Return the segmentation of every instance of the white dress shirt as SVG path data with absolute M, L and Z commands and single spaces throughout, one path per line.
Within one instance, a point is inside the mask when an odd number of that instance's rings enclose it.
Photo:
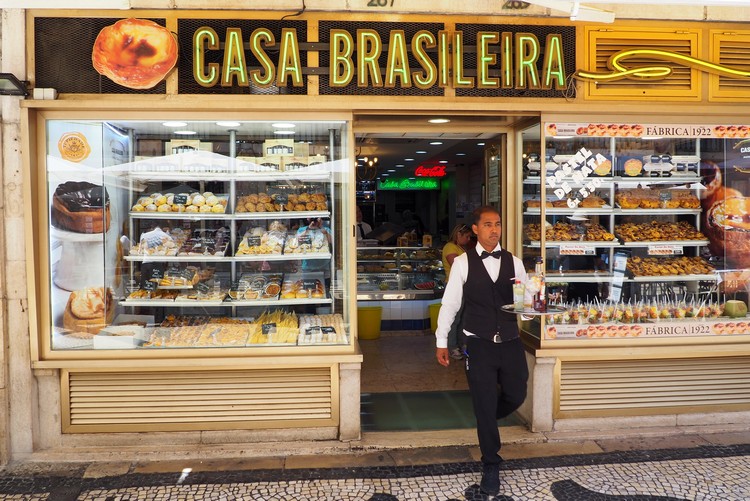
M 362 240 L 368 234 L 372 231 L 372 227 L 367 223 L 363 221 L 363 222 L 356 223 L 356 240 Z
M 447 348 L 448 334 L 452 324 L 461 307 L 463 298 L 463 288 L 468 276 L 468 257 L 465 253 L 454 259 L 449 278 L 443 297 L 438 319 L 438 326 L 436 332 L 436 348 Z M 500 273 L 501 258 L 494 258 L 490 256 L 481 260 L 484 266 L 492 280 L 496 282 Z M 522 283 L 526 284 L 528 277 L 522 260 L 512 255 L 514 267 L 514 277 L 519 279 Z M 474 250 L 480 257 L 484 248 L 478 243 Z M 471 332 L 464 330 L 464 334 L 474 336 Z M 501 250 L 499 243 L 493 251 Z

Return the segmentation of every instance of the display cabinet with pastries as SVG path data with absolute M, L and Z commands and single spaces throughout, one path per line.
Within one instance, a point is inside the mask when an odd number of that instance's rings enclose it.
M 715 335 L 712 325 L 724 319 L 724 305 L 731 298 L 722 284 L 722 275 L 733 267 L 732 258 L 725 250 L 726 238 L 715 238 L 707 227 L 707 207 L 716 204 L 717 194 L 725 206 L 738 190 L 727 187 L 727 170 L 716 168 L 718 173 L 706 178 L 705 166 L 723 163 L 727 149 L 723 142 L 711 137 L 701 139 L 698 135 L 710 134 L 708 127 L 694 127 L 697 136 L 680 135 L 689 128 L 659 128 L 644 124 L 615 124 L 601 132 L 599 127 L 576 123 L 556 123 L 545 126 L 544 152 L 528 154 L 524 167 L 523 194 L 523 255 L 529 270 L 536 255 L 545 255 L 546 282 L 551 301 L 561 307 L 561 312 L 543 317 L 545 339 L 565 339 L 658 336 L 648 325 L 655 322 L 688 323 L 690 335 Z M 646 136 L 646 130 L 681 131 L 663 136 Z M 618 328 L 620 324 L 645 323 L 636 329 Z M 697 320 L 705 323 L 701 329 L 694 326 Z M 615 327 L 608 330 L 588 325 Z
M 334 236 L 347 234 L 344 225 L 348 185 L 345 176 L 334 177 L 335 165 L 319 152 L 330 152 L 334 123 L 297 124 L 306 130 L 307 141 L 274 140 L 272 123 L 247 122 L 230 132 L 212 123 L 191 124 L 212 131 L 197 141 L 168 141 L 168 127 L 146 121 L 122 123 L 91 122 L 88 142 L 121 145 L 116 150 L 136 153 L 131 159 L 103 149 L 104 166 L 97 161 L 80 169 L 70 169 L 66 159 L 51 159 L 47 182 L 53 195 L 50 205 L 50 267 L 53 277 L 50 318 L 52 350 L 99 348 L 173 348 L 350 345 L 347 292 L 344 283 L 336 285 L 343 294 L 331 295 L 332 282 L 345 275 L 347 245 Z M 62 129 L 82 126 L 62 121 L 54 126 Z M 86 263 L 72 255 L 84 247 Z
M 445 285 L 440 251 L 434 248 L 414 247 L 359 247 L 357 251 L 357 300 L 431 299 L 437 296 Z

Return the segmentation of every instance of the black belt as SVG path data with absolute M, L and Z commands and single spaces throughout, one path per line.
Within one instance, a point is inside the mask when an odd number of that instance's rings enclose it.
M 491 342 L 495 344 L 500 344 L 518 339 L 520 338 L 517 334 L 515 337 L 508 339 L 503 339 L 500 333 L 489 333 L 487 334 L 475 334 L 480 338 L 487 341 Z

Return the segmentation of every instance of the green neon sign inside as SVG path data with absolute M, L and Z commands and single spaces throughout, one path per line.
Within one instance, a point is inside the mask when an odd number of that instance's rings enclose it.
M 439 190 L 439 179 L 429 178 L 411 179 L 405 178 L 403 179 L 389 179 L 382 181 L 378 181 L 378 190 L 395 190 L 399 191 L 412 190 Z

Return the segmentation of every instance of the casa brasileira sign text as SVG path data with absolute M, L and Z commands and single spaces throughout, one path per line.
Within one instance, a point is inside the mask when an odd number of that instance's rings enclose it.
M 375 29 L 357 29 L 355 33 L 340 29 L 330 29 L 328 44 L 316 43 L 313 50 L 329 52 L 328 77 L 330 87 L 344 87 L 354 82 L 360 87 L 408 88 L 414 86 L 420 89 L 439 87 L 490 89 L 564 89 L 567 77 L 563 54 L 563 35 L 551 33 L 543 40 L 519 27 L 519 32 L 479 31 L 472 40 L 467 40 L 462 31 L 436 31 L 420 30 L 408 38 L 404 30 L 389 30 L 387 41 Z M 193 36 L 192 59 L 193 75 L 196 82 L 205 88 L 241 86 L 303 86 L 302 52 L 307 44 L 300 42 L 296 28 L 283 28 L 278 39 L 269 28 L 259 28 L 244 34 L 241 29 L 229 27 L 222 34 L 207 25 L 195 30 Z M 476 52 L 476 63 L 469 67 L 466 56 L 469 51 Z M 387 60 L 383 67 L 379 61 L 384 54 Z M 258 64 L 248 65 L 249 56 Z

